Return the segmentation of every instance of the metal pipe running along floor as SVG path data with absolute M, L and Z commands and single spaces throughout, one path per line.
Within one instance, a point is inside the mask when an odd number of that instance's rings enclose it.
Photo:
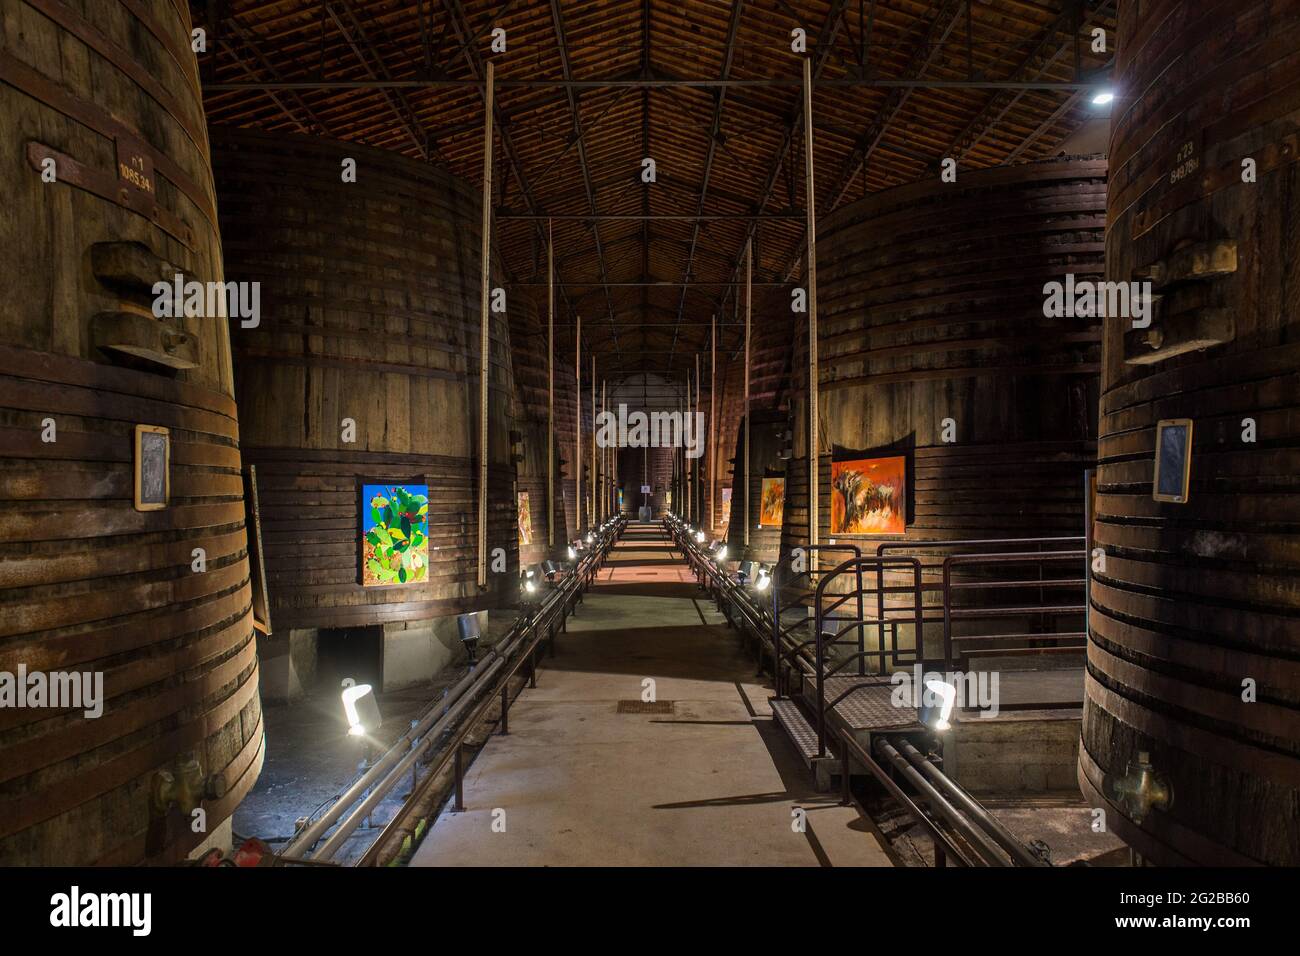
M 768 687 L 756 681 L 752 659 L 742 653 L 736 636 L 701 593 L 660 525 L 630 523 L 535 688 L 524 691 L 510 710 L 509 734 L 491 737 L 466 774 L 464 812 L 443 811 L 410 862 L 412 866 L 827 866 L 890 866 L 888 857 L 855 809 L 840 807 L 834 795 L 816 793 L 807 772 L 771 718 Z

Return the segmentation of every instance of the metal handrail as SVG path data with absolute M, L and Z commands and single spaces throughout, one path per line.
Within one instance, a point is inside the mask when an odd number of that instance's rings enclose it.
M 825 681 L 828 676 L 825 658 L 825 649 L 847 631 L 856 630 L 858 637 L 858 650 L 859 676 L 865 676 L 865 659 L 868 654 L 865 648 L 865 631 L 868 624 L 877 626 L 880 663 L 879 671 L 883 673 L 887 671 L 886 658 L 891 654 L 885 650 L 884 619 L 869 623 L 862 618 L 862 572 L 865 567 L 876 571 L 878 581 L 884 566 L 910 567 L 913 572 L 913 589 L 916 654 L 923 658 L 922 620 L 920 582 L 921 571 L 919 561 L 913 557 L 889 557 L 879 556 L 863 558 L 859 555 L 840 564 L 818 582 L 815 594 L 816 680 L 818 755 L 826 756 L 826 714 Z M 836 632 L 826 632 L 821 611 L 822 597 L 828 585 L 838 577 L 850 570 L 854 571 L 858 585 L 859 620 Z M 897 663 L 897 647 L 895 638 L 892 654 L 893 663 Z M 834 639 L 829 643 L 824 640 L 828 633 Z
M 990 547 L 1084 545 L 1086 540 L 1083 536 L 1046 536 L 1034 538 L 947 539 L 925 541 L 918 540 L 888 541 L 880 543 L 876 549 L 876 556 L 884 556 L 887 552 L 905 550 L 915 553 L 953 548 L 977 548 L 982 550 Z M 923 582 L 923 591 L 943 593 L 943 583 L 939 581 L 927 584 Z M 942 562 L 922 562 L 923 571 L 941 570 Z M 885 610 L 883 598 L 878 598 L 877 616 L 883 616 Z M 941 605 L 927 605 L 927 610 L 941 610 Z M 884 583 L 878 574 L 877 593 Z
M 787 555 L 778 558 L 772 569 L 771 578 L 773 629 L 771 639 L 773 655 L 773 678 L 776 699 L 783 699 L 782 689 L 782 663 L 781 642 L 800 624 L 796 621 L 788 628 L 781 628 L 781 608 L 780 597 L 782 589 L 790 586 L 791 582 L 784 582 L 781 578 L 782 564 L 792 561 L 794 551 L 798 550 L 805 556 L 809 553 L 818 558 L 822 553 L 847 552 L 854 558 L 861 558 L 861 549 L 855 545 L 836 545 L 808 544 L 794 546 Z M 806 576 L 811 582 L 813 575 L 825 573 L 823 569 L 818 568 L 815 561 L 810 561 L 802 572 L 795 573 L 791 581 L 796 581 Z M 796 645 L 791 652 L 791 657 L 810 641 L 802 645 Z M 863 609 L 859 598 L 858 617 L 862 616 Z
M 1074 551 L 990 553 L 948 555 L 943 562 L 943 642 L 945 661 L 950 668 L 967 660 L 964 651 L 959 659 L 954 659 L 952 626 L 953 618 L 977 619 L 1083 614 L 1087 604 L 1067 605 L 992 606 L 973 608 L 953 608 L 953 592 L 982 586 L 987 589 L 1007 588 L 1019 584 L 1042 588 L 1084 587 L 1086 579 L 1071 580 L 1067 583 L 1054 580 L 1044 580 L 1017 582 L 952 582 L 953 567 L 992 567 L 1011 564 L 1034 564 L 1041 568 L 1045 564 L 1079 561 L 1086 562 L 1087 551 Z M 1070 631 L 1062 634 L 1048 633 L 1034 635 L 1032 639 L 1049 640 L 1073 638 L 1078 632 Z M 1019 635 L 982 635 L 987 638 L 1013 639 Z M 999 650 L 995 648 L 981 653 L 992 654 Z M 1082 649 L 1069 645 L 1065 650 Z
M 1051 864 L 1028 848 L 959 785 L 940 770 L 901 733 L 878 736 L 874 746 L 890 769 L 883 765 L 857 741 L 842 720 L 827 728 L 824 714 L 866 684 L 853 684 L 831 702 L 825 702 L 823 685 L 817 699 L 824 704 L 819 750 L 824 757 L 827 734 L 837 742 L 841 767 L 842 802 L 847 805 L 853 802 L 849 781 L 851 758 L 864 766 L 934 841 L 936 866 L 944 866 L 948 859 L 970 866 L 1042 866 Z M 864 558 L 858 555 L 834 569 L 819 569 L 817 573 L 825 575 L 814 594 L 818 611 L 814 613 L 814 638 L 781 650 L 796 625 L 784 630 L 780 625 L 779 561 L 773 572 L 771 617 L 761 603 L 668 523 L 669 528 L 702 583 L 716 592 L 730 621 L 729 609 L 748 625 L 759 646 L 770 640 L 773 650 L 774 683 L 779 688 L 780 672 L 786 656 L 798 661 L 798 652 L 809 645 L 830 646 L 842 633 L 881 625 L 879 621 L 838 617 L 824 613 L 846 602 L 852 593 L 840 597 L 834 606 L 822 606 L 827 583 L 855 562 L 884 571 L 880 558 L 892 566 L 912 567 L 913 587 L 890 586 L 890 592 L 913 592 L 913 621 L 918 622 L 917 657 L 925 656 L 919 626 L 924 618 L 919 580 L 924 564 L 914 557 Z M 857 655 L 826 667 L 823 655 L 813 664 L 818 675 L 830 676 L 847 666 Z M 822 622 L 851 621 L 839 633 L 822 635 Z M 897 644 L 885 652 L 882 632 L 880 651 L 862 652 L 866 657 L 878 654 L 898 656 Z M 920 797 L 916 800 L 901 787 L 894 774 L 906 781 Z

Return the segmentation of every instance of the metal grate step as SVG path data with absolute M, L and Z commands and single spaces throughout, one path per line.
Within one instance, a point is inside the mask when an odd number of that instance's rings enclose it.
M 818 753 L 817 735 L 816 731 L 793 700 L 787 699 L 782 700 L 772 699 L 769 702 L 774 717 L 791 739 L 805 764 L 810 768 Z
M 916 708 L 895 706 L 894 699 L 895 688 L 889 676 L 866 675 L 849 677 L 835 676 L 827 678 L 824 683 L 825 697 L 828 703 L 851 689 L 851 693 L 834 706 L 833 711 L 852 730 L 879 731 L 920 728 Z M 817 699 L 815 682 L 808 680 L 803 688 L 804 698 L 810 708 L 815 708 Z

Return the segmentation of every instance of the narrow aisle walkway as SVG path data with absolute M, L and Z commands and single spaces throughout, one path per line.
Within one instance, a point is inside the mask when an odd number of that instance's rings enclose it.
M 536 689 L 524 691 L 510 711 L 510 735 L 492 737 L 466 774 L 464 813 L 443 812 L 414 856 L 412 865 L 891 865 L 855 811 L 837 806 L 835 795 L 814 792 L 809 774 L 769 715 L 769 689 L 755 681 L 753 661 L 742 653 L 736 635 L 697 590 L 686 566 L 659 524 L 631 524 L 557 646 L 557 657 L 546 661 Z M 807 811 L 805 833 L 794 829 L 795 807 Z M 656 705 L 642 703 L 645 681 L 653 681 Z

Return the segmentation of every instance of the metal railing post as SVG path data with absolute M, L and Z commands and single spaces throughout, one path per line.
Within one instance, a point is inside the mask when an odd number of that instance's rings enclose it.
M 841 805 L 846 807 L 851 805 L 850 755 L 847 744 L 841 744 L 842 757 L 841 772 Z
M 455 792 L 453 812 L 464 812 L 463 785 L 464 771 L 463 748 L 463 742 L 457 742 L 454 758 Z
M 814 635 L 816 654 L 816 682 L 818 757 L 826 757 L 825 726 L 825 695 L 824 684 L 825 680 L 824 651 L 822 636 L 822 617 L 821 600 L 823 587 L 827 579 L 823 578 L 814 591 Z
M 876 551 L 876 583 L 878 646 L 881 650 L 881 672 L 885 673 L 885 629 L 886 607 L 884 584 L 882 545 Z M 893 644 L 894 653 L 891 663 L 897 666 L 897 652 L 896 629 Z
M 780 557 L 773 567 L 771 587 L 772 591 L 773 620 L 772 629 L 773 665 L 773 676 L 775 699 L 782 699 L 782 675 L 780 646 L 781 642 L 781 627 L 780 586 L 779 578 L 780 570 Z
M 863 592 L 863 581 L 861 563 L 860 559 L 855 566 L 857 595 L 858 649 L 859 653 L 858 662 L 858 676 L 865 676 L 865 626 Z M 885 671 L 882 665 L 881 672 Z
M 944 559 L 942 568 L 943 638 L 943 649 L 945 669 L 951 671 L 953 667 L 951 633 L 951 563 L 951 556 Z

